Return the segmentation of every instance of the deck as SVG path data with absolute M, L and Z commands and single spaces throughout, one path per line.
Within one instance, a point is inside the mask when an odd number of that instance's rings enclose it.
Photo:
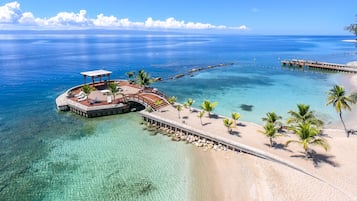
M 348 65 L 331 63 L 315 61 L 303 60 L 292 59 L 294 60 L 285 60 L 281 61 L 282 65 L 284 66 L 301 67 L 301 68 L 306 67 L 316 69 L 327 70 L 340 72 L 353 73 L 357 73 L 357 67 L 350 66 Z
M 106 87 L 103 83 L 95 83 L 91 85 L 95 90 L 84 96 L 78 97 L 82 92 L 81 91 L 83 85 L 75 86 L 59 96 L 56 100 L 57 109 L 61 111 L 71 111 L 82 116 L 89 117 L 96 117 L 117 114 L 129 112 L 135 109 L 135 104 L 140 104 L 145 108 L 150 107 L 154 110 L 157 110 L 169 104 L 166 98 L 162 93 L 155 89 L 150 87 L 143 89 L 139 86 L 135 84 L 131 84 L 127 81 L 122 80 L 118 81 L 114 81 L 117 85 L 119 92 L 115 94 L 115 98 Z

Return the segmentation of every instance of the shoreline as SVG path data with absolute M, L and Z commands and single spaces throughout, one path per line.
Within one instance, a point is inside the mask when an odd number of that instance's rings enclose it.
M 353 148 L 357 142 L 356 137 L 346 138 L 344 134 L 341 130 L 342 126 L 338 120 L 331 128 L 326 128 L 327 139 L 332 147 L 329 152 L 321 152 L 321 155 L 327 155 L 319 167 L 314 167 L 310 164 L 306 164 L 306 160 L 302 159 L 298 164 L 308 169 L 313 173 L 325 181 L 322 181 L 282 165 L 246 154 L 231 152 L 209 150 L 205 151 L 198 147 L 193 148 L 197 150 L 192 150 L 192 177 L 195 179 L 193 188 L 196 188 L 198 192 L 205 192 L 205 195 L 193 193 L 195 200 L 236 200 L 337 200 L 353 200 L 357 199 L 357 195 L 354 191 L 357 187 L 357 176 L 354 172 L 357 167 L 353 162 L 357 160 L 356 154 L 357 148 Z M 348 94 L 357 90 L 357 75 L 342 75 L 341 84 L 345 86 Z M 351 127 L 357 118 L 357 106 L 353 105 L 352 112 L 345 112 L 345 119 L 347 127 Z M 303 195 L 301 193 L 302 189 L 305 191 Z

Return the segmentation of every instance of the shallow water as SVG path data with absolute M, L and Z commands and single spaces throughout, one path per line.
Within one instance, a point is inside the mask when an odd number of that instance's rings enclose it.
M 281 67 L 280 60 L 297 58 L 318 60 L 341 63 L 357 60 L 354 44 L 341 42 L 349 37 L 333 36 L 215 36 L 204 35 L 160 34 L 76 34 L 46 33 L 28 34 L 13 33 L 0 35 L 0 77 L 2 78 L 0 104 L 0 200 L 183 200 L 187 199 L 194 190 L 190 190 L 191 179 L 190 156 L 193 150 L 183 143 L 172 143 L 170 139 L 160 135 L 152 136 L 140 126 L 140 116 L 135 113 L 92 119 L 86 119 L 70 113 L 58 113 L 55 108 L 55 98 L 69 88 L 82 83 L 83 79 L 79 72 L 101 68 L 113 71 L 113 78 L 123 79 L 126 71 L 144 69 L 156 77 L 168 78 L 181 73 L 185 73 L 194 68 L 233 62 L 235 65 L 207 70 L 175 80 L 167 80 L 153 85 L 169 95 L 177 96 L 180 103 L 191 97 L 196 100 L 196 108 L 205 99 L 218 102 L 216 113 L 228 115 L 233 111 L 240 112 L 243 120 L 261 123 L 261 118 L 266 112 L 274 111 L 285 118 L 288 110 L 294 109 L 297 103 L 307 103 L 324 119 L 329 122 L 336 118 L 335 113 L 331 108 L 325 106 L 325 92 L 342 77 L 338 74 L 299 70 Z

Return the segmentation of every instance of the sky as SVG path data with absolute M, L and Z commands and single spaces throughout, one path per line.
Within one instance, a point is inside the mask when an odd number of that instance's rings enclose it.
M 164 30 L 189 32 L 198 31 L 209 33 L 225 33 L 275 35 L 353 35 L 343 29 L 346 25 L 357 23 L 357 0 L 201 0 L 124 0 L 76 0 L 72 1 L 66 0 L 28 0 L 8 1 L 0 0 L 0 30 L 48 30 L 95 29 Z

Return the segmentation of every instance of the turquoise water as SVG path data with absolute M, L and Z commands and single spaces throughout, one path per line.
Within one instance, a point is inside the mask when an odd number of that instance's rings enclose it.
M 189 200 L 192 196 L 192 189 L 201 187 L 192 185 L 191 164 L 191 154 L 195 151 L 183 143 L 173 143 L 170 139 L 160 135 L 152 136 L 140 126 L 140 116 L 135 113 L 92 119 L 83 118 L 71 113 L 58 113 L 55 108 L 55 98 L 69 88 L 83 82 L 79 72 L 101 68 L 113 71 L 113 78 L 123 79 L 126 71 L 144 69 L 156 77 L 162 77 L 167 80 L 153 85 L 167 94 L 178 97 L 180 103 L 191 97 L 196 100 L 196 108 L 205 99 L 219 102 L 215 112 L 227 116 L 233 111 L 241 112 L 242 120 L 260 123 L 260 119 L 267 111 L 274 111 L 285 117 L 288 110 L 294 109 L 297 103 L 307 103 L 328 123 L 336 118 L 335 112 L 330 108 L 325 106 L 325 92 L 335 83 L 339 83 L 343 78 L 342 74 L 302 71 L 281 67 L 280 60 L 296 58 L 318 60 L 341 63 L 357 60 L 355 44 L 341 42 L 352 37 L 341 36 L 249 36 L 199 35 L 144 33 L 123 34 L 115 32 L 110 34 L 82 33 L 43 33 L 0 33 L 0 76 L 2 80 L 0 87 L 0 200 Z M 181 79 L 173 80 L 166 79 L 177 74 L 185 73 L 192 68 L 230 62 L 235 62 L 232 66 L 207 70 Z
M 203 72 L 191 77 L 169 82 L 159 86 L 169 94 L 174 94 L 178 96 L 179 101 L 183 102 L 189 98 L 194 98 L 196 108 L 206 99 L 219 102 L 216 111 L 214 112 L 228 116 L 233 112 L 239 112 L 242 116 L 241 120 L 262 124 L 261 118 L 268 112 L 273 111 L 287 119 L 288 117 L 288 110 L 296 110 L 296 104 L 302 103 L 310 105 L 312 109 L 316 111 L 317 115 L 328 124 L 338 119 L 332 107 L 325 107 L 326 92 L 336 83 L 341 79 L 341 75 L 321 73 L 321 72 L 302 71 L 286 68 L 283 72 L 278 64 L 267 67 L 263 70 L 257 69 L 260 64 L 236 64 L 236 65 L 214 70 L 209 72 Z M 247 72 L 246 68 L 250 68 L 252 70 Z M 244 105 L 250 106 L 244 109 Z M 266 71 L 270 72 L 268 75 Z

